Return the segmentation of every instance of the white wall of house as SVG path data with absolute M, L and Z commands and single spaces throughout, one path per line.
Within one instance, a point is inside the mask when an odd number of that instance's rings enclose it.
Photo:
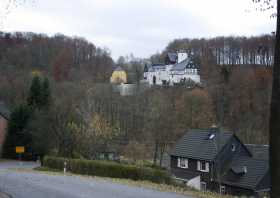
M 200 176 L 198 176 L 196 177 L 191 179 L 187 182 L 187 186 L 191 187 L 197 190 L 201 190 L 201 180 Z
M 164 71 L 156 71 L 152 72 L 146 72 L 145 75 L 144 75 L 149 84 L 152 85 L 154 84 L 154 76 L 156 80 L 156 85 L 162 85 L 164 80 L 165 81 L 168 82 L 172 85 L 175 83 L 179 83 L 183 80 L 185 79 L 186 80 L 190 79 L 196 83 L 200 83 L 200 75 L 199 75 L 196 73 L 188 73 L 185 71 L 176 72 Z
M 178 58 L 177 62 L 179 63 L 187 59 L 188 58 L 188 54 L 185 52 L 178 52 L 177 54 Z
M 145 71 L 144 76 L 149 83 L 150 85 L 154 84 L 154 76 L 156 80 L 156 85 L 162 85 L 164 80 L 165 81 L 167 82 L 170 81 L 170 71 L 173 65 L 166 65 L 164 69 L 160 69 L 152 71 L 146 72 Z

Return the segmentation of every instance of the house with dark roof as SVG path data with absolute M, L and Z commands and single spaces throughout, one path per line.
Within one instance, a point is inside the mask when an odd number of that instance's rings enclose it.
M 263 145 L 249 144 L 245 144 L 245 145 L 249 150 L 255 159 L 269 160 L 269 146 L 267 145 Z
M 179 51 L 176 53 L 167 53 L 165 60 L 165 63 L 155 64 L 150 65 L 149 67 L 145 65 L 144 72 L 144 80 L 145 80 L 151 85 L 173 85 L 188 82 L 193 82 L 199 85 L 200 81 L 199 68 L 198 64 L 196 64 L 193 57 L 187 53 L 183 51 Z
M 256 157 L 246 145 L 244 145 L 236 135 L 228 131 L 219 130 L 218 128 L 212 128 L 208 129 L 193 129 L 188 131 L 175 145 L 170 154 L 170 170 L 173 176 L 187 185 L 200 190 L 206 190 L 220 192 L 224 194 L 245 195 L 259 197 L 270 191 L 270 179 L 268 162 L 267 158 L 260 157 Z
M 8 125 L 8 121 L 9 119 L 10 113 L 6 106 L 5 107 L 4 103 L 0 102 L 0 156 L 2 153 L 2 149 L 4 142 L 5 138 Z

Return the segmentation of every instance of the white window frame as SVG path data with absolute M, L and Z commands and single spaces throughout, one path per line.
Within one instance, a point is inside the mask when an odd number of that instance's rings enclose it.
M 186 158 L 182 158 L 178 157 L 177 160 L 177 167 L 187 169 L 188 167 L 188 159 Z M 185 163 L 183 163 L 184 165 L 183 167 L 182 165 L 182 161 L 183 159 Z
M 209 162 L 201 161 L 197 161 L 197 170 L 203 172 L 209 172 Z M 202 169 L 203 165 L 202 167 L 202 164 L 205 163 L 205 169 Z
M 220 188 L 220 194 L 226 194 L 226 186 L 221 185 Z

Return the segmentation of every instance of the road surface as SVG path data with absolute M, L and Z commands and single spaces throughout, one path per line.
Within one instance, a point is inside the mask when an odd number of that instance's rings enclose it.
M 145 188 L 131 186 L 115 183 L 105 180 L 90 178 L 75 176 L 53 175 L 31 171 L 29 170 L 39 165 L 32 162 L 24 162 L 20 163 L 16 161 L 0 162 L 0 190 L 9 194 L 14 198 L 192 198 L 177 194 L 166 192 L 161 192 Z M 18 170 L 14 169 L 21 168 Z

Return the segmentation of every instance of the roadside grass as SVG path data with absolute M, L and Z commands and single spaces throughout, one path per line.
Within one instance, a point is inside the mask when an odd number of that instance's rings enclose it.
M 32 170 L 35 170 L 45 172 L 52 172 L 63 173 L 59 170 L 57 169 L 47 168 L 49 167 L 39 166 L 41 167 L 37 167 Z
M 0 158 L 0 163 L 3 162 L 10 161 L 8 159 Z
M 236 198 L 236 196 L 224 195 L 219 195 L 219 194 L 207 191 L 207 192 L 198 191 L 194 189 L 191 188 L 172 185 L 154 183 L 149 181 L 141 180 L 137 180 L 137 181 L 129 179 L 117 178 L 102 177 L 94 176 L 90 176 L 75 174 L 67 171 L 66 175 L 69 176 L 77 176 L 83 178 L 95 179 L 103 181 L 107 181 L 122 184 L 127 185 L 144 188 L 148 188 L 154 190 L 165 192 L 171 192 L 196 198 Z M 33 170 L 48 174 L 55 175 L 63 175 L 65 174 L 61 171 L 56 169 L 51 169 L 47 167 L 38 167 Z

